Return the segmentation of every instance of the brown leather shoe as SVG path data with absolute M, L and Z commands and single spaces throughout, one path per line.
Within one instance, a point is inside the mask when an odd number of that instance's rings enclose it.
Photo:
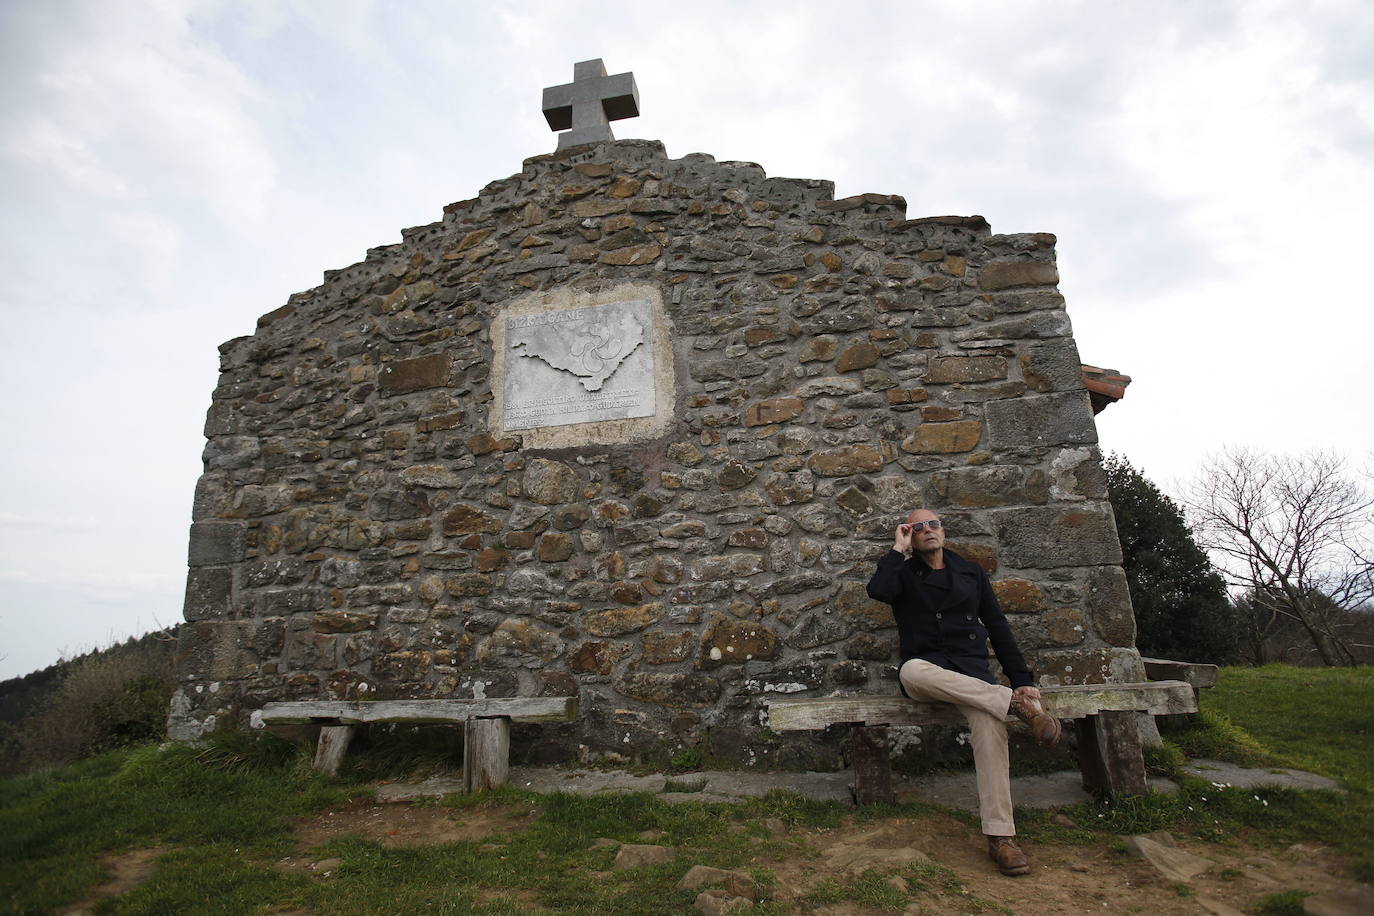
M 1028 859 L 1012 837 L 1004 836 L 992 836 L 987 836 L 989 857 L 996 863 L 999 870 L 1003 875 L 1012 876 L 1020 876 L 1029 873 L 1030 869 Z
M 1012 696 L 1012 712 L 1029 726 L 1032 735 L 1038 744 L 1049 747 L 1055 746 L 1060 740 L 1062 735 L 1061 723 L 1044 709 L 1038 699 L 1020 694 Z

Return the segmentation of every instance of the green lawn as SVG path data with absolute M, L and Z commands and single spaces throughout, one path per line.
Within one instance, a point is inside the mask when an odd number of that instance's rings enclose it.
M 763 819 L 820 827 L 838 825 L 850 810 L 836 803 L 815 803 L 782 793 L 741 805 L 669 804 L 651 795 L 535 796 L 512 789 L 446 802 L 455 806 L 526 805 L 539 811 L 528 827 L 507 836 L 421 847 L 389 848 L 357 837 L 343 836 L 316 854 L 342 860 L 328 882 L 275 866 L 292 847 L 291 817 L 312 814 L 369 790 L 362 782 L 326 779 L 310 774 L 300 753 L 281 742 L 232 739 L 205 751 L 150 746 L 106 755 L 58 770 L 0 782 L 0 913 L 44 913 L 81 899 L 105 877 L 100 857 L 116 851 L 157 846 L 167 850 L 148 882 L 101 905 L 102 912 L 161 914 L 179 912 L 239 914 L 303 908 L 315 913 L 525 912 L 533 904 L 563 913 L 690 913 L 694 893 L 676 890 L 677 879 L 694 863 L 745 869 L 753 855 L 806 855 L 800 841 L 772 836 Z M 1317 837 L 1346 851 L 1363 880 L 1374 878 L 1374 669 L 1317 670 L 1275 667 L 1223 670 L 1221 685 L 1205 694 L 1203 723 L 1166 736 L 1170 744 L 1151 756 L 1152 767 L 1177 775 L 1182 753 L 1312 770 L 1342 781 L 1348 793 L 1232 789 L 1185 777 L 1179 794 L 1080 806 L 1067 812 L 1074 828 L 1049 812 L 1019 811 L 1018 820 L 1031 841 L 1099 844 L 1118 834 L 1165 828 L 1216 842 L 1288 843 Z M 899 909 L 909 900 L 876 875 L 817 884 L 812 904 L 846 900 Z M 610 872 L 614 848 L 594 843 L 600 837 L 639 843 L 646 832 L 682 852 L 676 863 Z M 929 808 L 906 805 L 862 809 L 862 819 L 925 816 Z M 911 888 L 950 883 L 952 876 L 905 876 Z M 766 890 L 772 875 L 754 874 Z M 776 912 L 766 901 L 755 912 Z

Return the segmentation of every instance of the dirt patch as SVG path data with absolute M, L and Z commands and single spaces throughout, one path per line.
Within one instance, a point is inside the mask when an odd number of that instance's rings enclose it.
M 1348 877 L 1348 865 L 1337 852 L 1314 845 L 1297 845 L 1284 849 L 1257 848 L 1239 841 L 1220 846 L 1176 836 L 1176 847 L 1213 863 L 1206 871 L 1185 883 L 1168 880 L 1147 863 L 1124 852 L 1121 842 L 1106 836 L 1096 845 L 1085 846 L 1024 842 L 1033 869 L 1019 879 L 1001 876 L 987 857 L 982 836 L 976 829 L 950 815 L 934 814 L 915 819 L 851 820 L 834 829 L 789 828 L 775 821 L 774 836 L 802 840 L 802 849 L 778 857 L 778 845 L 763 846 L 751 865 L 774 873 L 773 899 L 787 909 L 841 916 L 882 912 L 850 901 L 820 905 L 808 898 L 827 878 L 841 884 L 872 869 L 911 895 L 910 913 L 1073 913 L 1148 914 L 1152 916 L 1237 915 L 1271 894 L 1294 889 L 1316 893 L 1365 888 Z M 525 804 L 460 808 L 424 803 L 411 805 L 358 800 L 296 824 L 296 851 L 279 865 L 326 878 L 340 862 L 319 852 L 331 839 L 352 834 L 392 847 L 501 839 L 527 828 L 538 815 L 538 808 Z M 508 898 L 535 908 L 538 899 L 527 891 L 493 890 L 488 903 Z M 145 851 L 150 866 L 158 851 Z
M 147 880 L 156 868 L 156 860 L 167 850 L 155 847 L 135 850 L 103 858 L 102 863 L 111 873 L 110 878 L 92 890 L 86 899 L 57 911 L 58 916 L 89 916 L 99 902 L 128 892 Z
M 1118 845 L 1106 837 L 1097 847 L 1023 843 L 1032 863 L 1031 874 L 1013 879 L 1000 875 L 986 855 L 982 834 L 953 818 L 937 815 L 914 820 L 898 819 L 811 832 L 806 843 L 817 855 L 754 863 L 776 874 L 775 901 L 798 906 L 825 879 L 843 880 L 869 869 L 906 878 L 915 901 L 907 910 L 914 913 L 983 913 L 1000 910 L 1017 914 L 1086 913 L 1148 913 L 1152 916 L 1179 916 L 1210 913 L 1231 915 L 1251 908 L 1268 894 L 1297 889 L 1316 892 L 1363 887 L 1352 880 L 1334 876 L 1349 873 L 1339 854 L 1311 845 L 1282 851 L 1260 851 L 1240 843 L 1223 846 L 1179 839 L 1177 847 L 1212 861 L 1215 865 L 1186 884 L 1168 881 L 1144 861 L 1112 849 Z M 852 903 L 838 903 L 815 910 L 833 916 L 878 912 Z
M 318 859 L 310 854 L 337 837 L 355 835 L 388 847 L 431 845 L 498 837 L 525 829 L 538 816 L 538 809 L 525 805 L 508 805 L 466 808 L 452 808 L 430 803 L 408 804 L 381 804 L 365 799 L 356 799 L 343 806 L 295 824 L 296 849 L 294 855 L 282 864 L 308 866 Z

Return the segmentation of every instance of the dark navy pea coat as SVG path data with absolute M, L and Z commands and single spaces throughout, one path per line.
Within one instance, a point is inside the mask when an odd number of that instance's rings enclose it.
M 1004 612 L 1000 609 L 986 572 L 977 564 L 946 548 L 942 554 L 949 573 L 947 589 L 930 580 L 932 570 L 916 553 L 908 560 L 901 552 L 890 550 L 880 561 L 866 589 L 870 598 L 890 604 L 898 627 L 901 661 L 917 658 L 995 684 L 989 665 L 987 646 L 989 642 L 1012 688 L 1034 685 L 1034 677 L 1018 647 Z

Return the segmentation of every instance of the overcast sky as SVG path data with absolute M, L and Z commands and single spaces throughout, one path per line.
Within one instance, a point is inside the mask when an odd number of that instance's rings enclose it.
M 573 62 L 601 56 L 610 72 L 635 72 L 643 117 L 615 123 L 617 136 L 662 140 L 674 159 L 693 152 L 760 163 L 771 176 L 833 179 L 838 197 L 868 192 L 904 194 L 910 216 L 983 214 L 997 232 L 1056 232 L 1063 291 L 1084 361 L 1132 375 L 1128 397 L 1098 418 L 1103 449 L 1122 452 L 1168 491 L 1224 443 L 1281 451 L 1326 446 L 1365 462 L 1374 446 L 1367 392 L 1372 327 L 1369 233 L 1374 212 L 1374 3 L 1351 2 L 848 2 L 501 3 L 340 0 L 0 0 L 0 387 L 0 679 L 179 620 L 190 510 L 220 342 L 253 332 L 257 318 L 411 226 L 440 220 L 444 204 L 469 197 L 557 144 L 539 112 L 541 88 L 571 80 Z

